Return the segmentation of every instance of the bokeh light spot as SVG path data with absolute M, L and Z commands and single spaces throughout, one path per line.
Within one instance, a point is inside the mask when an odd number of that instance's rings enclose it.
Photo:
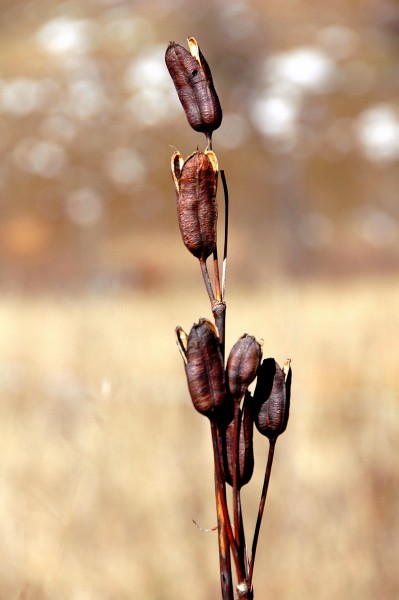
M 98 223 L 98 221 L 103 217 L 103 200 L 100 196 L 94 189 L 88 187 L 84 187 L 71 191 L 66 198 L 66 212 L 71 221 L 77 225 L 83 227 L 92 226 Z
M 67 156 L 63 147 L 53 142 L 28 137 L 22 139 L 17 145 L 13 152 L 13 158 L 16 165 L 23 171 L 34 173 L 46 178 L 52 178 L 58 175 L 67 162 Z
M 146 169 L 144 161 L 138 152 L 132 149 L 126 148 L 119 148 L 107 154 L 106 163 L 106 170 L 113 183 L 119 186 L 128 186 L 140 183 L 144 180 Z
M 94 42 L 94 33 L 95 27 L 93 21 L 86 19 L 76 19 L 65 17 L 59 17 L 48 21 L 37 31 L 36 38 L 40 46 L 47 52 L 51 54 L 60 54 L 73 52 L 79 54 L 85 53 L 92 49 Z
M 391 162 L 399 159 L 399 117 L 393 107 L 387 104 L 380 104 L 368 109 L 361 113 L 356 122 L 355 129 L 364 154 L 368 159 L 378 162 Z

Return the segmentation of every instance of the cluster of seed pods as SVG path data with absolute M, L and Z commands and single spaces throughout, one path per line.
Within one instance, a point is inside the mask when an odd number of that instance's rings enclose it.
M 226 482 L 232 484 L 234 465 L 237 465 L 239 488 L 250 481 L 254 467 L 253 448 L 253 423 L 259 432 L 270 439 L 275 439 L 286 430 L 289 415 L 291 372 L 289 359 L 282 369 L 272 357 L 262 361 L 262 344 L 252 336 L 245 334 L 235 343 L 229 355 L 225 370 L 215 325 L 206 319 L 200 319 L 199 323 L 193 325 L 188 336 L 180 326 L 176 328 L 177 341 L 183 357 L 189 391 L 195 409 L 200 413 L 217 422 L 219 427 L 225 434 L 225 443 L 223 447 L 223 470 Z M 233 424 L 234 409 L 238 404 L 239 410 L 240 434 L 238 450 L 238 458 L 234 456 Z M 256 378 L 257 380 L 253 396 L 247 389 Z
M 226 364 L 224 360 L 225 318 L 225 304 L 218 281 L 217 234 L 218 204 L 217 195 L 219 169 L 217 157 L 212 150 L 212 134 L 222 123 L 222 109 L 214 86 L 210 69 L 195 39 L 191 36 L 188 40 L 188 50 L 175 42 L 170 43 L 166 52 L 165 61 L 188 121 L 194 131 L 205 133 L 207 145 L 204 151 L 196 150 L 185 161 L 177 150 L 172 155 L 171 170 L 176 192 L 178 222 L 184 246 L 200 261 L 216 324 L 204 318 L 192 326 L 188 336 L 180 326 L 176 328 L 176 339 L 183 358 L 189 392 L 195 409 L 210 420 L 214 444 L 216 493 L 218 519 L 222 600 L 232 600 L 232 586 L 229 582 L 230 550 L 234 558 L 237 576 L 236 596 L 248 600 L 253 598 L 252 578 L 257 539 L 265 500 L 276 438 L 286 429 L 289 414 L 291 375 L 289 359 L 281 369 L 273 358 L 262 359 L 262 343 L 253 336 L 245 334 L 239 338 L 230 351 Z M 251 556 L 247 557 L 241 510 L 239 490 L 250 481 L 254 470 L 253 436 L 254 424 L 259 432 L 269 439 L 269 455 Z M 223 489 L 226 483 L 233 487 L 234 532 L 231 525 Z M 214 258 L 215 274 L 215 295 L 210 282 L 205 262 L 212 254 Z M 228 555 L 222 551 L 226 544 L 229 548 Z M 248 388 L 254 384 L 253 394 Z

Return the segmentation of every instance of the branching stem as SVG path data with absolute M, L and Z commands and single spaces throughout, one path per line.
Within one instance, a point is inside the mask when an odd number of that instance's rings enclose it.
M 219 430 L 215 421 L 211 420 L 211 430 L 214 454 L 215 476 L 215 490 L 218 525 L 219 549 L 220 569 L 222 592 L 227 594 L 230 586 L 232 591 L 231 574 L 230 553 L 230 547 L 232 552 L 237 575 L 239 581 L 244 581 L 245 575 L 242 569 L 239 553 L 230 521 L 227 505 L 226 492 L 225 485 L 221 470 L 221 459 L 219 451 L 221 438 Z M 230 595 L 223 596 L 223 600 L 230 600 Z

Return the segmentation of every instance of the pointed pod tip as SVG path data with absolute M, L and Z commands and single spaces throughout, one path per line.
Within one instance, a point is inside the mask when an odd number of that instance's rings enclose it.
M 187 37 L 188 47 L 189 45 L 189 50 L 192 56 L 200 63 L 199 48 L 197 41 L 194 37 L 190 36 L 192 37 Z
M 171 171 L 174 182 L 175 183 L 176 191 L 179 192 L 179 185 L 178 181 L 180 177 L 184 161 L 179 151 L 176 149 L 171 158 Z
M 181 326 L 177 326 L 175 329 L 176 341 L 177 344 L 180 352 L 185 363 L 187 363 L 187 353 L 188 341 L 188 337 L 184 330 L 183 330 Z
M 215 153 L 211 150 L 205 150 L 204 154 L 206 155 L 211 163 L 213 168 L 215 172 L 218 172 L 219 168 L 218 165 L 218 161 Z
M 288 358 L 284 363 L 282 370 L 284 375 L 286 381 L 291 373 L 291 359 Z

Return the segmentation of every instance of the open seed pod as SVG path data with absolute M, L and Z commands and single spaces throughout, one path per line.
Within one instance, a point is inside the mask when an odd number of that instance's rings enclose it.
M 227 377 L 229 392 L 233 398 L 238 399 L 242 397 L 250 384 L 255 378 L 262 356 L 262 350 L 261 345 L 254 336 L 244 334 L 234 345 L 229 355 L 227 363 Z
M 200 319 L 199 323 L 193 325 L 188 336 L 180 327 L 176 328 L 177 341 L 184 360 L 188 386 L 193 404 L 197 411 L 207 416 L 211 419 L 215 418 L 226 404 L 227 398 L 225 384 L 223 362 L 215 327 L 211 322 L 205 319 Z
M 215 251 L 217 236 L 217 221 L 218 211 L 216 199 L 218 176 L 218 164 L 216 156 L 212 151 L 201 152 L 197 150 L 184 161 L 178 150 L 172 155 L 171 168 L 176 190 L 177 210 L 179 226 L 184 244 L 191 253 L 199 259 L 205 259 Z
M 270 439 L 274 439 L 284 432 L 287 426 L 289 415 L 290 400 L 291 376 L 290 360 L 286 361 L 282 370 L 273 358 L 269 358 L 264 360 L 259 368 L 256 387 L 254 392 L 255 414 L 255 424 L 260 433 L 266 436 Z
M 222 119 L 222 111 L 217 93 L 214 86 L 210 69 L 199 48 L 197 41 L 192 37 L 188 37 L 189 50 L 174 42 L 169 43 L 165 56 L 165 61 L 189 123 L 194 130 L 205 133 L 210 137 L 213 131 L 220 126 Z

